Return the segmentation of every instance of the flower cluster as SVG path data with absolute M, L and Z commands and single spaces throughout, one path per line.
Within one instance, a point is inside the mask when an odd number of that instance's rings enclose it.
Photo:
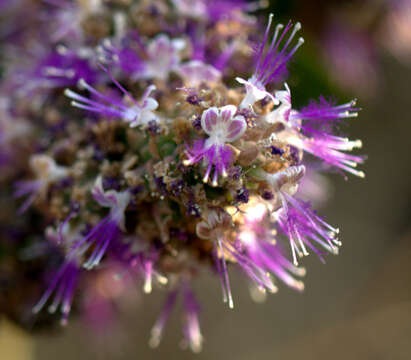
M 91 309 L 82 295 L 99 275 L 111 268 L 118 276 L 113 282 L 138 281 L 143 291 L 150 294 L 155 287 L 169 291 L 164 307 L 151 332 L 150 344 L 157 347 L 178 297 L 183 298 L 183 344 L 195 351 L 200 351 L 203 337 L 199 325 L 200 308 L 191 287 L 199 271 L 211 269 L 220 280 L 223 299 L 231 309 L 235 303 L 230 284 L 229 269 L 236 265 L 245 275 L 254 295 L 276 292 L 280 282 L 302 292 L 305 269 L 299 266 L 299 259 L 312 251 L 324 260 L 325 252 L 336 254 L 341 243 L 338 239 L 339 230 L 328 224 L 301 196 L 300 183 L 311 176 L 316 180 L 316 171 L 332 169 L 362 177 L 363 172 L 355 168 L 365 157 L 346 153 L 362 144 L 336 134 L 339 122 L 358 115 L 355 100 L 339 106 L 322 98 L 297 111 L 293 106 L 291 88 L 285 81 L 290 63 L 305 40 L 293 38 L 301 28 L 301 23 L 272 26 L 272 14 L 257 47 L 250 42 L 259 26 L 251 12 L 258 8 L 258 4 L 241 1 L 142 1 L 131 4 L 120 1 L 80 1 L 53 0 L 43 2 L 39 11 L 39 31 L 34 35 L 23 28 L 6 38 L 6 47 L 20 61 L 4 62 L 6 71 L 0 87 L 2 183 L 15 189 L 12 201 L 24 219 L 34 215 L 44 227 L 35 233 L 61 254 L 61 265 L 48 277 L 48 285 L 32 311 L 38 313 L 49 303 L 50 313 L 60 309 L 65 324 L 74 301 L 79 309 Z M 125 291 L 103 293 L 97 303 L 113 301 Z M 305 160 L 305 154 L 310 154 L 321 162 L 313 170 Z M 20 53 L 30 47 L 37 50 L 25 56 Z M 27 221 L 22 226 L 30 229 L 31 223 Z

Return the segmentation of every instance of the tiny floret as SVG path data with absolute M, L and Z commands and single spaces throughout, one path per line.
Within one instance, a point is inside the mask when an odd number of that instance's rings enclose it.
M 72 106 L 85 110 L 96 113 L 103 116 L 119 118 L 130 124 L 130 127 L 134 127 L 142 125 L 147 125 L 150 121 L 158 119 L 153 111 L 157 109 L 159 103 L 149 95 L 157 88 L 153 85 L 148 86 L 139 102 L 136 101 L 118 82 L 114 80 L 116 85 L 125 95 L 131 104 L 127 104 L 125 100 L 118 99 L 117 97 L 110 97 L 101 93 L 88 84 L 83 78 L 79 82 L 79 87 L 89 91 L 97 100 L 92 100 L 69 89 L 65 89 L 65 95 L 73 100 L 71 103 Z
M 241 137 L 247 127 L 244 117 L 240 115 L 235 115 L 238 109 L 233 105 L 228 105 L 220 108 L 212 107 L 203 112 L 201 119 L 201 126 L 204 132 L 208 135 L 207 139 L 196 140 L 192 148 L 187 150 L 188 159 L 184 160 L 184 166 L 192 165 L 201 161 L 205 160 L 207 168 L 203 178 L 203 182 L 208 182 L 213 167 L 214 165 L 214 173 L 212 183 L 213 186 L 217 186 L 218 176 L 227 177 L 227 170 L 232 160 L 232 153 L 230 149 L 226 144 L 233 142 Z
M 113 190 L 103 191 L 102 178 L 98 177 L 92 190 L 92 196 L 99 205 L 110 209 L 109 214 L 105 217 L 78 242 L 68 256 L 78 253 L 83 254 L 89 249 L 93 247 L 91 254 L 86 262 L 84 262 L 83 267 L 89 270 L 99 265 L 102 258 L 113 243 L 121 236 L 121 232 L 125 230 L 125 211 L 130 201 L 130 194 L 128 191 L 118 192 Z
M 297 44 L 290 48 L 291 43 L 295 35 L 301 28 L 301 24 L 297 23 L 293 26 L 290 21 L 286 26 L 279 24 L 276 26 L 275 31 L 270 44 L 268 45 L 272 21 L 273 15 L 270 13 L 268 24 L 266 28 L 263 40 L 259 45 L 256 51 L 256 62 L 254 74 L 247 80 L 238 77 L 235 79 L 246 87 L 246 95 L 239 107 L 246 108 L 251 106 L 256 102 L 268 96 L 276 105 L 279 101 L 270 93 L 266 91 L 266 85 L 280 80 L 287 74 L 287 65 L 298 49 L 304 42 L 303 38 L 299 38 Z M 291 33 L 286 40 L 286 36 L 291 29 Z M 266 49 L 267 44 L 269 49 Z

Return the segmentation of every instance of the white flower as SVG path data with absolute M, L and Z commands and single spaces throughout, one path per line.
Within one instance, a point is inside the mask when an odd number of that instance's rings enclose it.
M 248 108 L 253 106 L 255 102 L 259 101 L 263 99 L 267 96 L 272 100 L 275 105 L 279 104 L 278 100 L 274 97 L 268 92 L 266 90 L 263 84 L 259 83 L 253 75 L 249 80 L 245 80 L 241 78 L 237 77 L 236 81 L 245 86 L 246 91 L 246 95 L 240 104 L 240 108 Z
M 94 95 L 97 100 L 92 100 L 69 89 L 66 89 L 64 93 L 68 97 L 72 99 L 71 105 L 78 108 L 93 112 L 107 116 L 112 116 L 120 118 L 126 122 L 130 123 L 130 127 L 135 127 L 141 125 L 146 125 L 149 121 L 158 119 L 157 117 L 153 112 L 158 106 L 158 102 L 149 95 L 156 89 L 155 85 L 148 86 L 139 103 L 134 99 L 129 92 L 124 89 L 113 77 L 112 79 L 115 84 L 124 94 L 127 98 L 120 100 L 114 97 L 109 97 L 101 93 L 88 84 L 84 79 L 79 79 L 79 87 L 87 90 Z M 127 105 L 125 100 L 128 100 Z
M 185 48 L 186 44 L 185 40 L 181 39 L 174 39 L 170 40 L 168 36 L 163 34 L 160 34 L 153 39 L 147 46 L 147 52 L 149 59 L 146 63 L 146 66 L 142 78 L 154 78 L 162 80 L 166 80 L 168 77 L 170 72 L 176 69 L 180 62 L 181 58 L 180 53 Z
M 227 177 L 227 169 L 232 160 L 232 152 L 226 143 L 235 141 L 246 131 L 247 125 L 243 116 L 239 115 L 235 116 L 237 109 L 235 105 L 228 105 L 220 108 L 212 107 L 203 112 L 201 120 L 201 125 L 203 130 L 209 137 L 205 141 L 202 139 L 195 142 L 193 148 L 187 151 L 188 158 L 184 162 L 184 166 L 192 165 L 204 159 L 207 165 L 207 169 L 203 178 L 203 182 L 208 182 L 213 165 L 215 169 L 212 182 L 212 186 L 217 186 L 217 181 L 219 174 L 223 177 Z
M 195 87 L 199 85 L 203 82 L 211 83 L 216 82 L 221 78 L 221 72 L 211 65 L 203 63 L 203 62 L 198 60 L 194 60 L 180 65 L 176 70 L 178 74 L 182 77 L 187 85 Z
M 207 9 L 206 2 L 203 0 L 172 0 L 173 5 L 175 6 L 180 14 L 180 15 L 192 18 L 205 18 L 207 15 Z
M 149 96 L 156 88 L 154 85 L 150 85 L 146 90 L 139 104 L 137 104 L 127 109 L 124 113 L 124 120 L 130 123 L 130 127 L 136 127 L 140 125 L 146 125 L 149 121 L 157 119 L 157 116 L 152 112 L 157 109 L 159 104 L 155 99 Z
M 120 229 L 124 230 L 125 227 L 124 220 L 125 222 L 124 213 L 130 201 L 130 193 L 127 191 L 119 192 L 112 190 L 104 191 L 102 183 L 102 178 L 100 175 L 96 180 L 92 192 L 93 197 L 101 206 L 110 208 L 111 215 L 111 219 L 116 222 Z
M 275 97 L 280 105 L 280 106 L 268 114 L 264 117 L 265 121 L 272 124 L 279 122 L 284 123 L 288 123 L 291 111 L 292 111 L 291 98 L 291 94 L 290 89 L 286 83 L 284 83 L 285 90 L 278 91 L 275 93 Z

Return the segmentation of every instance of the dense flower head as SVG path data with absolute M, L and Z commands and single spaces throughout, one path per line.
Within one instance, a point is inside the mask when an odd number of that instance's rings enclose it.
M 158 346 L 177 299 L 182 297 L 184 346 L 200 352 L 203 339 L 199 323 L 200 307 L 192 290 L 197 274 L 206 268 L 212 270 L 221 283 L 223 299 L 231 309 L 235 303 L 228 272 L 236 265 L 244 274 L 252 291 L 262 294 L 276 292 L 281 283 L 302 292 L 305 268 L 299 267 L 298 258 L 312 251 L 324 260 L 323 249 L 335 255 L 341 243 L 337 236 L 339 232 L 300 197 L 300 184 L 310 173 L 304 154 L 309 153 L 327 165 L 361 177 L 364 173 L 354 168 L 365 158 L 346 153 L 361 145 L 360 140 L 352 141 L 335 133 L 340 121 L 358 116 L 355 100 L 339 106 L 322 98 L 299 110 L 293 108 L 292 83 L 283 83 L 288 74 L 287 66 L 304 40 L 294 40 L 301 23 L 272 26 L 272 15 L 256 49 L 252 50 L 251 39 L 257 26 L 255 18 L 249 14 L 264 2 L 183 0 L 138 2 L 131 7 L 127 2 L 105 1 L 64 2 L 52 0 L 43 4 L 53 16 L 53 29 L 42 50 L 27 63 L 13 65 L 6 74 L 0 95 L 2 108 L 0 151 L 8 154 L 0 166 L 17 170 L 3 173 L 1 181 L 15 188 L 13 203 L 19 204 L 21 213 L 33 213 L 44 222 L 44 242 L 58 249 L 63 258 L 60 267 L 50 276 L 48 286 L 34 309 L 37 314 L 50 301 L 49 311 L 54 312 L 60 307 L 65 324 L 73 303 L 82 303 L 82 293 L 91 291 L 93 281 L 104 271 L 114 270 L 120 280 L 138 282 L 145 293 L 164 287 L 168 293 L 164 307 L 151 332 L 150 346 Z M 22 148 L 15 145 L 16 134 L 25 134 L 27 145 Z M 19 119 L 19 127 L 13 126 L 9 119 L 14 116 Z M 110 301 L 125 292 L 112 290 Z M 90 311 L 90 301 L 83 300 L 84 311 Z M 36 45 L 39 39 L 29 39 L 27 45 Z M 95 304 L 107 304 L 103 298 L 95 300 Z M 233 41 L 233 30 L 242 33 Z M 13 155 L 21 159 L 13 167 Z

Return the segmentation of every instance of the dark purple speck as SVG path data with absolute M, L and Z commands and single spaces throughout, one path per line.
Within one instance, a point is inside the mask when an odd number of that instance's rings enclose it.
M 191 95 L 187 96 L 186 101 L 192 105 L 197 105 L 202 101 L 202 97 L 201 99 L 197 94 L 189 94 Z
M 160 126 L 158 125 L 157 121 L 153 120 L 152 120 L 148 122 L 148 126 L 147 129 L 150 134 L 150 135 L 155 136 L 159 134 L 160 134 L 161 130 Z
M 271 146 L 271 154 L 276 155 L 282 156 L 283 155 L 285 151 L 282 149 L 275 146 Z
M 272 200 L 274 198 L 274 194 L 270 191 L 264 191 L 262 195 L 262 198 L 265 200 Z
M 180 196 L 184 188 L 185 184 L 183 180 L 175 180 L 177 181 L 172 182 L 170 186 L 171 188 L 171 192 L 173 196 L 178 197 Z
M 201 215 L 200 207 L 198 205 L 191 201 L 189 201 L 189 203 L 187 205 L 187 215 L 197 217 L 195 218 L 199 218 Z
M 103 180 L 103 189 L 106 191 L 112 189 L 118 191 L 120 190 L 120 184 L 118 179 L 117 178 L 109 177 L 104 177 Z
M 300 159 L 300 155 L 299 151 L 296 147 L 292 146 L 290 146 L 289 145 L 291 158 L 295 164 L 299 164 L 301 160 Z
M 249 191 L 247 188 L 243 187 L 237 191 L 236 197 L 236 201 L 242 203 L 247 203 L 249 200 Z
M 202 129 L 201 124 L 201 118 L 202 117 L 198 116 L 193 120 L 192 125 L 193 126 L 195 130 L 200 131 Z
M 139 185 L 134 187 L 130 189 L 130 190 L 133 195 L 137 195 L 143 191 L 144 190 L 144 186 L 141 184 Z
M 166 195 L 167 193 L 167 188 L 165 183 L 163 177 L 158 177 L 154 179 L 155 183 L 157 187 L 157 188 L 162 195 Z

